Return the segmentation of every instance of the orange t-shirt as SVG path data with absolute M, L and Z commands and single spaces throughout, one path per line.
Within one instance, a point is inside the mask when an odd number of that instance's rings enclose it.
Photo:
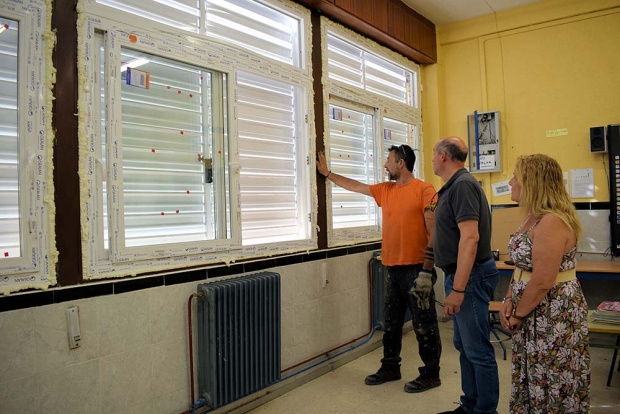
M 387 266 L 419 264 L 424 262 L 424 257 L 429 235 L 426 230 L 424 216 L 425 209 L 429 207 L 436 192 L 431 184 L 418 179 L 414 179 L 403 187 L 393 182 L 386 182 L 370 186 L 370 190 L 376 202 L 382 209 L 382 263 Z

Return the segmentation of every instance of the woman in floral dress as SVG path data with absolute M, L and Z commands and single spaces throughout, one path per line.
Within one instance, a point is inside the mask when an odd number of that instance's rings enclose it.
M 537 154 L 518 158 L 513 178 L 509 181 L 512 187 L 512 200 L 518 202 L 526 215 L 525 220 L 510 240 L 508 250 L 516 268 L 500 314 L 502 325 L 513 333 L 512 381 L 510 413 L 588 413 L 589 407 L 590 364 L 587 318 L 588 308 L 580 284 L 575 275 L 575 260 L 577 241 L 581 232 L 581 226 L 564 185 L 562 171 L 558 163 L 547 155 Z

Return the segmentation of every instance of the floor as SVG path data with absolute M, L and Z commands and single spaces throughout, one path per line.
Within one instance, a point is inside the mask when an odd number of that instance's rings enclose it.
M 375 386 L 365 386 L 364 378 L 378 369 L 382 353 L 381 347 L 341 367 L 255 409 L 250 413 L 286 414 L 346 413 L 410 413 L 429 414 L 456 409 L 460 394 L 460 378 L 458 360 L 458 355 L 452 343 L 452 322 L 440 322 L 440 329 L 443 344 L 441 386 L 420 394 L 409 394 L 403 391 L 404 384 L 417 376 L 417 367 L 421 362 L 417 353 L 417 344 L 413 332 L 407 333 L 403 339 L 403 349 L 402 380 Z M 608 414 L 620 412 L 620 372 L 615 372 L 610 388 L 605 385 L 613 351 L 609 349 L 591 347 L 591 414 Z M 500 377 L 500 390 L 499 413 L 508 413 L 508 403 L 511 378 L 510 373 L 510 347 L 508 351 L 508 360 L 504 362 L 500 344 L 495 344 Z M 609 335 L 592 334 L 597 343 L 604 342 L 613 343 L 614 337 Z

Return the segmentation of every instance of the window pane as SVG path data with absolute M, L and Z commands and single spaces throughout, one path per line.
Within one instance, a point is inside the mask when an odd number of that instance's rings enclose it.
M 238 127 L 239 139 L 238 144 L 241 167 L 240 183 L 241 187 L 242 236 L 244 245 L 295 240 L 306 238 L 306 229 L 308 221 L 303 217 L 305 209 L 299 193 L 299 168 L 297 160 L 297 130 L 295 120 L 296 109 L 295 87 L 252 74 L 239 72 L 237 90 L 238 98 Z
M 97 3 L 110 7 L 173 27 L 183 30 L 198 33 L 200 30 L 200 8 L 197 0 L 165 0 L 167 1 L 156 0 L 97 0 Z
M 360 47 L 331 34 L 327 34 L 328 48 L 328 66 L 329 78 L 385 97 L 414 107 L 418 105 L 416 95 L 417 81 L 416 74 L 382 57 L 366 51 Z
M 125 243 L 126 247 L 222 239 L 226 238 L 229 226 L 226 222 L 228 203 L 224 192 L 214 191 L 219 182 L 228 188 L 228 177 L 223 167 L 227 163 L 216 160 L 224 151 L 223 140 L 214 138 L 213 129 L 215 125 L 222 131 L 222 121 L 214 118 L 212 91 L 217 74 L 167 59 L 122 48 L 122 137 Z
M 411 79 L 411 73 L 400 67 L 382 58 L 370 53 L 365 53 L 364 64 L 366 90 L 406 104 L 411 104 L 409 97 L 411 95 L 409 87 Z
M 330 117 L 329 121 L 330 135 L 330 148 L 331 172 L 368 184 L 375 184 L 373 144 L 373 115 L 333 105 L 330 105 Z M 334 229 L 376 225 L 376 210 L 374 200 L 370 197 L 343 189 L 332 185 L 332 216 Z
M 298 19 L 289 16 L 280 11 L 253 0 L 206 0 L 207 36 L 226 41 L 247 48 L 260 55 L 297 66 L 300 66 L 299 51 L 299 43 L 300 23 Z
M 404 144 L 408 145 L 413 149 L 416 156 L 416 162 L 414 166 L 414 176 L 418 179 L 420 175 L 419 166 L 419 155 L 417 137 L 417 130 L 416 126 L 411 124 L 384 117 L 383 121 L 384 125 L 383 135 L 384 137 L 384 159 L 387 159 L 389 149 L 392 145 L 399 146 Z M 385 181 L 389 180 L 387 173 L 385 173 Z
M 363 53 L 361 49 L 332 35 L 328 35 L 328 70 L 330 79 L 334 79 L 359 88 L 364 88 L 363 77 Z
M 18 22 L 0 17 L 0 258 L 8 258 L 21 257 L 21 248 L 19 194 L 19 148 L 18 63 Z
M 110 0 L 95 0 L 100 4 L 185 31 L 201 34 L 230 43 L 242 46 L 260 55 L 300 67 L 301 40 L 300 42 L 301 25 L 300 20 L 266 4 L 252 0 Z M 201 17 L 201 7 L 205 12 Z

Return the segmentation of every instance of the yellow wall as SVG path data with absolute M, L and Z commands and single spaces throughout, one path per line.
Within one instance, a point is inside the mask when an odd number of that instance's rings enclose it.
M 422 100 L 424 135 L 425 178 L 439 187 L 442 182 L 433 175 L 430 160 L 434 143 L 441 138 L 452 135 L 467 138 L 466 115 L 478 111 L 499 110 L 501 118 L 501 173 L 475 174 L 483 184 L 492 204 L 510 203 L 509 196 L 493 197 L 490 184 L 511 178 L 516 158 L 522 154 L 545 153 L 557 159 L 565 172 L 577 168 L 594 168 L 595 197 L 591 199 L 574 199 L 574 201 L 610 201 L 606 172 L 607 154 L 591 154 L 589 148 L 589 127 L 620 123 L 620 0 L 548 0 L 542 2 L 462 22 L 437 27 L 438 64 L 422 68 Z M 568 135 L 546 138 L 546 130 L 568 129 Z

